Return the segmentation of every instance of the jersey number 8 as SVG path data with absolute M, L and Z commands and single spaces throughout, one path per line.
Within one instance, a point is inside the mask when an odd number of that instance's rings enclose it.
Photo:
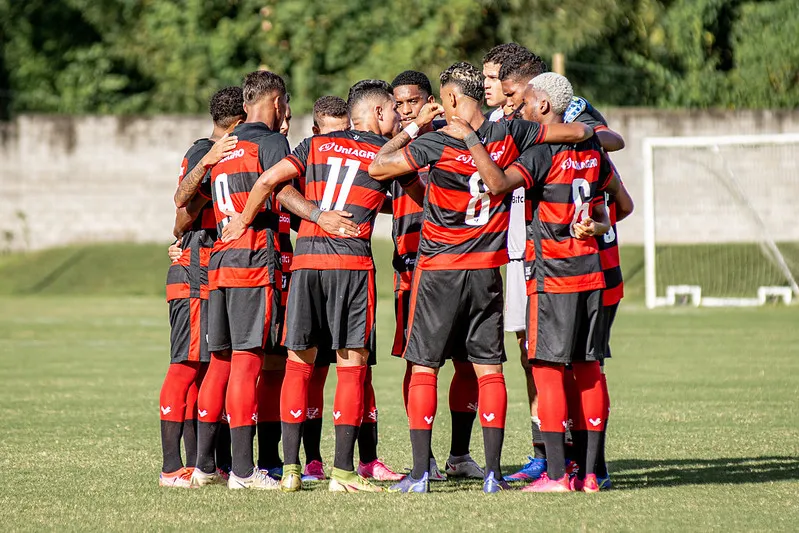
M 486 186 L 482 180 L 479 172 L 475 172 L 470 176 L 469 183 L 469 189 L 472 197 L 469 201 L 466 212 L 465 221 L 465 225 L 476 226 L 482 226 L 488 223 L 490 212 L 490 202 L 489 193 Z M 478 201 L 480 204 L 479 214 L 476 214 Z
M 573 225 L 581 221 L 589 216 L 589 212 L 591 197 L 591 191 L 589 182 L 583 178 L 573 179 L 572 186 L 572 198 L 575 208 L 575 212 L 569 228 L 570 236 L 575 237 Z

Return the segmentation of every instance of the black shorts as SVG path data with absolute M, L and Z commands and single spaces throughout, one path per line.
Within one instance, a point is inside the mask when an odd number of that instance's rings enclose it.
M 604 353 L 602 342 L 604 335 L 600 316 L 603 308 L 601 290 L 574 293 L 535 293 L 528 296 L 527 315 L 527 346 L 528 359 L 561 364 L 602 360 Z
M 264 287 L 220 288 L 210 291 L 209 300 L 208 345 L 210 351 L 264 349 L 269 353 L 273 352 L 280 323 L 278 318 L 280 306 L 280 293 L 269 286 Z
M 374 270 L 319 270 L 301 269 L 293 272 L 289 291 L 283 340 L 282 344 L 291 350 L 298 351 L 314 347 L 329 348 L 333 350 L 365 348 L 375 352 L 375 321 L 376 299 Z
M 603 307 L 600 314 L 600 330 L 603 335 L 600 342 L 600 345 L 604 354 L 604 358 L 610 358 L 611 356 L 610 339 L 611 329 L 613 325 L 618 308 L 618 303 Z
M 196 361 L 204 363 L 210 362 L 210 352 L 208 348 L 207 330 L 208 322 L 208 300 L 199 298 L 183 298 L 169 301 L 170 337 L 170 363 L 179 363 L 189 361 Z
M 395 334 L 391 353 L 395 356 L 402 357 L 407 343 L 407 339 L 408 315 L 410 307 L 410 302 L 411 290 L 399 289 L 394 291 L 395 317 L 396 321 L 395 326 Z
M 500 364 L 506 361 L 504 346 L 503 315 L 503 285 L 500 270 L 495 268 L 472 270 L 425 270 L 419 269 L 415 272 L 411 291 L 408 324 L 408 337 L 404 358 L 412 363 L 434 368 L 443 366 L 447 358 L 488 365 Z

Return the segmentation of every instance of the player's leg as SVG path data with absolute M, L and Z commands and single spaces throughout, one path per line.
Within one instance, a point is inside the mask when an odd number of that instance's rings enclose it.
M 503 317 L 503 290 L 501 272 L 496 268 L 466 271 L 466 288 L 468 292 L 467 312 L 461 315 L 466 325 L 466 352 L 471 363 L 473 363 L 478 383 L 478 414 L 482 427 L 486 462 L 483 492 L 492 493 L 509 488 L 501 474 L 501 453 L 504 442 L 507 407 L 507 391 L 502 366 L 506 359 L 504 344 Z
M 285 376 L 281 392 L 280 405 L 284 463 L 281 489 L 285 492 L 294 492 L 302 489 L 302 469 L 299 457 L 303 426 L 307 418 L 309 403 L 309 388 L 319 345 L 323 315 L 320 272 L 304 269 L 293 272 L 286 308 L 285 324 L 282 343 L 288 350 Z
M 359 463 L 357 471 L 359 475 L 367 479 L 373 479 L 379 481 L 398 481 L 405 476 L 394 471 L 383 462 L 378 456 L 377 448 L 378 440 L 378 412 L 372 378 L 372 366 L 368 365 L 364 383 L 363 417 L 358 436 Z
M 256 432 L 257 414 L 257 384 L 264 362 L 264 349 L 275 345 L 272 337 L 273 313 L 279 312 L 279 296 L 271 286 L 259 287 L 229 288 L 227 303 L 232 350 L 230 376 L 225 408 L 229 418 L 231 436 L 232 468 L 228 483 L 229 489 L 277 489 L 280 485 L 265 473 L 255 468 L 253 443 Z
M 452 359 L 455 371 L 449 389 L 449 404 L 452 426 L 450 453 L 445 468 L 448 477 L 461 478 L 483 479 L 484 471 L 474 460 L 470 455 L 470 443 L 473 425 L 476 418 L 479 392 L 478 379 L 471 362 Z
M 601 382 L 603 390 L 605 414 L 605 423 L 600 440 L 599 448 L 597 456 L 596 473 L 598 482 L 601 489 L 606 489 L 611 488 L 611 482 L 606 460 L 606 439 L 609 415 L 610 415 L 610 398 L 607 383 L 605 361 L 611 357 L 610 341 L 611 331 L 618 308 L 618 302 L 608 305 L 603 306 L 603 322 L 602 326 L 605 334 L 603 341 L 604 349 L 604 357 L 601 363 Z
M 197 401 L 200 387 L 205 376 L 210 360 L 207 341 L 208 303 L 207 297 L 192 300 L 191 317 L 192 339 L 189 358 L 198 360 L 200 364 L 197 375 L 189 390 L 186 401 L 186 408 L 184 421 L 183 440 L 186 453 L 186 466 L 192 468 L 196 467 L 197 453 L 197 426 L 198 422 L 197 407 Z
M 303 481 L 320 481 L 326 479 L 321 452 L 321 441 L 324 406 L 324 389 L 330 366 L 327 354 L 323 353 L 317 355 L 308 389 L 308 402 L 306 412 L 306 418 L 302 428 L 302 442 L 305 454 L 306 463 L 302 478 Z
M 286 355 L 280 354 L 266 354 L 264 360 L 257 386 L 258 410 L 257 424 L 258 446 L 258 469 L 266 471 L 268 475 L 276 479 L 281 478 L 283 465 L 279 452 L 281 436 L 280 399 L 282 384 L 285 375 Z

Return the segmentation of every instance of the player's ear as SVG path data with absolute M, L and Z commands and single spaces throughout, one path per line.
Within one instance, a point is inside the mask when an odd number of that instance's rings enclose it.
M 429 95 L 427 99 L 427 103 L 435 103 L 435 97 L 433 95 Z
M 315 125 L 313 126 L 312 127 L 312 132 L 315 136 L 316 135 L 320 134 L 320 128 Z
M 447 96 L 449 100 L 450 106 L 454 109 L 456 108 L 457 104 L 457 98 L 455 94 L 451 91 Z
M 539 110 L 540 108 L 540 114 L 543 116 L 549 114 L 551 111 L 551 105 L 548 99 L 542 99 L 540 103 Z

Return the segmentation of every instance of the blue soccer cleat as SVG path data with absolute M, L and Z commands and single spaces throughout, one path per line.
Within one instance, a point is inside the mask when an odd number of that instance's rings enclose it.
M 489 471 L 484 481 L 483 492 L 487 494 L 494 493 L 506 490 L 510 490 L 510 486 L 505 480 L 501 479 L 497 479 L 493 471 Z
M 600 490 L 608 490 L 612 488 L 612 485 L 610 476 L 609 474 L 605 477 L 597 477 L 597 480 L 599 487 Z
M 389 492 L 410 493 L 426 493 L 430 492 L 429 485 L 429 476 L 427 472 L 425 472 L 421 479 L 415 479 L 409 474 L 398 483 L 389 488 Z
M 546 471 L 547 465 L 546 459 L 535 458 L 528 456 L 529 462 L 522 467 L 518 472 L 504 477 L 504 480 L 508 482 L 531 482 L 537 480 Z

